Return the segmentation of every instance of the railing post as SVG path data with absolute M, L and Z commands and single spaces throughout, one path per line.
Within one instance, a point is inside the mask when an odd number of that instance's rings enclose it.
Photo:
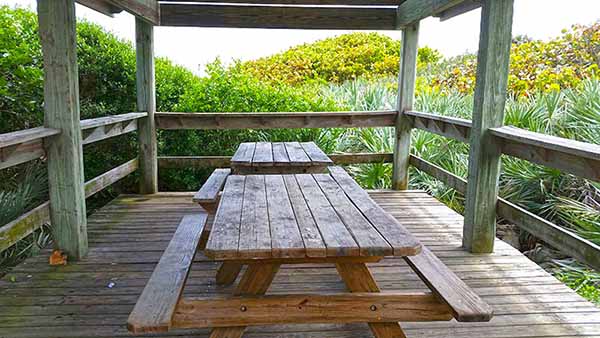
M 42 47 L 44 63 L 44 98 L 45 126 L 61 130 L 60 134 L 53 137 L 47 144 L 49 194 L 50 202 L 50 217 L 53 228 L 54 239 L 57 247 L 65 252 L 71 259 L 81 259 L 87 252 L 88 247 L 84 185 L 84 171 L 81 138 L 76 37 L 76 21 L 74 0 L 38 0 L 39 31 Z
M 496 228 L 496 205 L 498 197 L 498 182 L 500 170 L 500 150 L 488 129 L 503 125 L 509 65 L 513 10 L 513 0 L 484 0 L 482 4 L 481 25 L 476 84 L 470 143 L 468 184 L 466 199 L 463 238 L 463 246 L 472 252 L 481 253 L 488 253 L 493 252 Z
M 403 29 L 402 38 L 402 45 L 398 86 L 398 94 L 397 107 L 398 115 L 396 121 L 396 138 L 394 152 L 393 172 L 392 181 L 392 188 L 396 190 L 407 190 L 409 177 L 408 175 L 410 152 L 410 148 L 412 121 L 408 116 L 404 115 L 405 111 L 412 110 L 414 98 L 417 62 L 418 46 L 419 24 L 418 22 Z
M 153 39 L 153 25 L 139 18 L 136 18 L 136 71 L 137 101 L 138 111 L 147 112 L 148 116 L 138 121 L 139 160 L 141 174 L 140 181 L 140 193 L 145 194 L 152 194 L 158 192 L 157 165 L 157 144 L 155 122 L 154 115 L 156 107 L 155 98 L 155 79 L 154 62 Z

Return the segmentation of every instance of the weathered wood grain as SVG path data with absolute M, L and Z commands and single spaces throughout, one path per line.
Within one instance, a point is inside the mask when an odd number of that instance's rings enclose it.
M 286 149 L 284 143 L 280 142 L 274 142 L 272 144 L 273 158 L 274 166 L 289 166 L 289 157 Z
M 202 204 L 210 203 L 214 203 L 218 202 L 219 194 L 222 190 L 227 178 L 231 173 L 230 169 L 222 169 L 215 169 L 213 172 L 202 186 L 194 195 L 192 199 L 194 202 Z
M 136 17 L 136 19 L 142 19 L 154 25 L 160 24 L 160 19 L 159 12 L 160 10 L 158 1 L 154 0 L 106 0 L 115 6 L 123 9 Z
M 144 194 L 152 194 L 158 191 L 157 141 L 156 131 L 155 112 L 156 108 L 154 50 L 154 42 L 153 25 L 139 18 L 136 18 L 136 74 L 137 110 L 147 113 L 147 117 L 138 120 L 138 137 L 140 168 L 140 192 Z M 139 3 L 141 9 L 146 8 L 144 2 L 151 2 L 151 0 L 119 0 L 125 5 Z M 148 17 L 142 16 L 147 19 Z
M 398 29 L 415 23 L 430 16 L 434 16 L 449 10 L 456 6 L 460 5 L 467 0 L 405 0 L 398 8 L 397 12 L 396 25 Z
M 239 166 L 250 166 L 255 152 L 256 143 L 250 142 L 241 143 L 231 159 L 231 164 Z
M 172 319 L 178 302 L 183 290 L 194 257 L 196 252 L 202 231 L 207 219 L 207 213 L 187 215 L 183 217 L 167 248 L 162 255 L 127 321 L 127 328 L 134 333 L 157 332 L 167 332 L 172 327 Z
M 404 114 L 407 111 L 412 110 L 414 101 L 418 47 L 419 26 L 419 22 L 404 28 L 402 32 L 402 43 L 400 67 L 398 81 L 398 94 L 396 107 L 398 114 L 396 121 L 395 128 L 396 135 L 394 149 L 394 157 L 392 179 L 392 188 L 396 190 L 405 190 L 408 188 L 409 176 L 409 167 L 410 147 L 412 124 L 413 121 Z
M 85 204 L 83 158 L 81 138 L 77 58 L 75 5 L 73 0 L 40 0 L 38 4 L 39 31 L 44 61 L 44 97 L 45 127 L 60 130 L 60 134 L 55 135 L 47 146 L 49 191 L 51 205 L 50 216 L 54 225 L 53 234 L 55 244 L 73 259 L 81 259 L 87 252 L 86 208 Z
M 414 129 L 415 128 L 421 129 L 435 134 L 454 139 L 463 142 L 468 143 L 470 138 L 471 121 L 459 118 L 444 116 L 436 114 L 427 113 L 412 111 L 408 111 L 404 113 L 412 119 Z
M 263 258 L 271 256 L 272 243 L 270 224 L 273 220 L 270 217 L 267 200 L 267 185 L 265 182 L 265 176 L 259 175 L 248 175 L 245 181 L 243 206 L 241 214 L 241 218 L 238 250 L 240 258 Z
M 201 2 L 208 3 L 243 3 L 264 4 L 287 5 L 327 5 L 350 6 L 397 6 L 406 0 L 378 0 L 374 1 L 370 0 L 250 0 L 252 1 L 246 0 L 204 0 Z M 184 2 L 199 2 L 196 0 L 185 0 L 181 1 L 177 0 L 160 0 L 165 3 L 172 2 L 186 3 Z
M 85 198 L 89 197 L 101 191 L 134 172 L 138 169 L 139 163 L 138 159 L 135 158 L 93 179 L 85 183 Z
M 222 4 L 218 5 L 208 4 L 178 4 L 162 3 L 160 7 L 160 17 L 161 25 L 166 26 L 249 28 L 294 29 L 330 29 L 359 30 L 364 29 L 369 30 L 386 29 L 391 30 L 395 29 L 396 9 L 392 7 L 366 7 L 362 8 L 344 7 L 322 7 L 318 8 L 301 6 L 269 6 Z
M 394 126 L 397 113 L 396 111 L 375 111 L 371 112 L 304 112 L 272 113 L 268 112 L 256 113 L 188 113 L 156 112 L 156 119 L 157 127 L 161 129 L 270 129 L 293 128 L 341 128 Z
M 285 142 L 284 144 L 287 151 L 290 162 L 290 165 L 296 166 L 295 165 L 303 166 L 309 165 L 312 161 L 302 147 L 299 142 Z
M 107 0 L 76 0 L 76 2 L 82 5 L 101 13 L 106 15 L 112 17 L 116 14 L 122 12 L 122 9 L 112 4 Z
M 310 159 L 312 163 L 317 164 L 329 165 L 333 164 L 332 160 L 313 142 L 301 142 L 300 144 L 303 149 Z
M 489 128 L 501 126 L 503 121 L 507 87 L 511 40 L 513 12 L 513 0 L 483 0 L 482 5 L 480 40 L 478 58 L 477 76 L 475 92 L 473 118 L 470 139 L 468 182 L 465 206 L 465 212 L 463 242 L 464 247 L 472 252 L 481 253 L 487 253 L 492 252 L 496 233 L 496 207 L 498 191 L 498 181 L 500 170 L 500 146 L 489 132 Z
M 270 142 L 257 142 L 255 148 L 254 157 L 253 155 L 251 166 L 264 166 L 269 167 L 274 165 L 272 146 Z
M 201 328 L 208 327 L 269 325 L 276 324 L 318 323 L 353 323 L 376 322 L 391 322 L 406 321 L 410 322 L 429 321 L 444 321 L 452 319 L 452 315 L 448 306 L 429 293 L 354 293 L 348 294 L 340 293 L 338 294 L 311 294 L 260 296 L 252 297 L 214 299 L 188 298 L 182 299 L 177 308 L 174 318 L 174 327 L 183 328 Z M 251 311 L 241 311 L 242 306 Z

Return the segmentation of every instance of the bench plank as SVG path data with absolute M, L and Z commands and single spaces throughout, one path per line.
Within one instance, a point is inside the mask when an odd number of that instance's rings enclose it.
M 221 200 L 212 227 L 211 234 L 208 240 L 205 251 L 206 256 L 215 259 L 237 257 L 241 216 L 241 211 L 243 203 L 243 196 L 245 180 L 246 176 L 231 175 L 227 180 Z
M 290 161 L 290 165 L 304 165 L 302 166 L 310 165 L 311 161 L 310 159 L 302 147 L 299 142 L 284 142 Z
M 393 256 L 408 256 L 418 254 L 421 248 L 420 242 L 402 225 L 391 215 L 384 210 L 371 199 L 366 191 L 363 190 L 350 176 L 343 168 L 335 166 L 329 168 L 331 176 L 337 181 L 339 185 L 356 206 L 394 249 Z
M 240 145 L 231 159 L 231 163 L 236 165 L 245 166 L 250 166 L 254 155 L 256 143 L 250 142 L 245 142 L 240 144 Z
M 332 165 L 333 161 L 313 142 L 303 142 L 299 143 L 314 164 Z
M 252 161 L 252 166 L 274 166 L 273 159 L 273 155 L 272 146 L 270 142 L 258 142 L 256 144 L 254 153 Z
M 218 201 L 219 192 L 221 191 L 224 185 L 227 178 L 230 174 L 232 170 L 228 169 L 215 169 L 213 173 L 209 177 L 199 190 L 193 197 L 193 201 L 197 203 L 214 203 Z
M 273 159 L 274 165 L 275 166 L 289 166 L 290 164 L 289 156 L 288 155 L 284 143 L 278 142 L 272 144 Z
M 239 251 L 247 255 L 258 258 L 270 257 L 271 245 L 271 238 L 269 224 L 269 217 L 267 209 L 267 202 L 265 182 L 265 177 L 257 175 L 250 175 L 246 177 L 243 205 L 241 218 L 239 244 Z
M 329 174 L 314 174 L 313 176 L 337 213 L 360 247 L 361 255 L 366 256 L 389 256 L 393 255 L 393 249 L 388 243 L 348 198 L 344 192 Z
M 312 175 L 308 174 L 296 175 L 297 182 L 304 196 L 306 202 L 320 231 L 323 239 L 327 248 L 327 256 L 338 256 L 342 255 L 349 256 L 353 255 L 358 256 L 360 253 L 360 248 L 342 222 L 314 179 Z
M 407 262 L 415 272 L 432 291 L 439 296 L 439 298 L 449 305 L 456 320 L 460 322 L 481 322 L 490 321 L 493 315 L 493 309 L 486 303 L 427 248 L 423 247 L 420 255 L 404 257 Z
M 265 178 L 269 218 L 270 224 L 272 253 L 273 257 L 305 257 L 306 251 L 303 242 L 289 198 L 282 175 L 267 175 Z
M 207 213 L 199 213 L 184 216 L 167 248 L 160 259 L 128 319 L 127 326 L 130 331 L 135 333 L 158 332 L 166 332 L 171 328 L 172 320 L 176 307 L 180 297 L 199 243 L 200 237 L 207 220 Z
M 306 255 L 309 257 L 322 257 L 326 256 L 326 247 L 320 234 L 319 230 L 307 205 L 294 175 L 285 175 L 283 176 L 290 200 L 303 241 L 306 251 Z

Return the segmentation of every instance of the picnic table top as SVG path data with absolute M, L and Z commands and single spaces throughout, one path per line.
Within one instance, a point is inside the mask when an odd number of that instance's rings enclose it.
M 330 174 L 260 175 L 232 175 L 228 177 L 204 253 L 210 258 L 223 260 L 318 257 L 381 256 L 409 256 L 419 254 L 421 243 L 391 215 L 378 206 L 360 186 L 340 167 L 329 167 Z
M 231 160 L 232 167 L 241 166 L 256 166 L 261 167 L 284 166 L 327 166 L 333 164 L 332 160 L 313 142 L 246 142 L 241 143 Z

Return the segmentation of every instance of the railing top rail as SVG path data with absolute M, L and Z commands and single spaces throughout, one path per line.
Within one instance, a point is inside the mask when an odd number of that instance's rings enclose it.
M 32 141 L 46 137 L 55 135 L 60 134 L 60 130 L 51 128 L 39 127 L 34 128 L 16 131 L 3 134 L 0 134 L 0 148 L 8 147 L 23 143 Z
M 107 116 L 103 117 L 87 119 L 80 121 L 81 128 L 82 130 L 101 126 L 106 125 L 142 118 L 147 116 L 147 112 L 133 112 L 124 114 Z

